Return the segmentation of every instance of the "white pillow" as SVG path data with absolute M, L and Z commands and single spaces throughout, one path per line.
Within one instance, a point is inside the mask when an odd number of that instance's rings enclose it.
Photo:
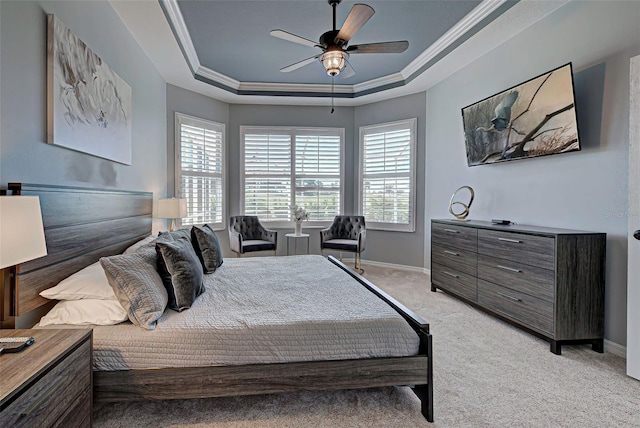
M 127 313 L 117 300 L 83 299 L 81 300 L 74 300 L 62 301 L 56 304 L 45 316 L 41 318 L 39 325 L 43 326 L 63 324 L 84 325 L 113 325 L 128 320 Z
M 139 248 L 142 246 L 152 242 L 153 241 L 158 237 L 156 236 L 151 235 L 135 243 L 126 249 L 123 253 L 124 254 L 129 254 L 134 252 Z
M 65 279 L 52 288 L 40 292 L 40 295 L 48 299 L 61 300 L 95 299 L 112 300 L 118 300 L 109 284 L 103 269 L 98 260 L 98 262 L 88 266 Z

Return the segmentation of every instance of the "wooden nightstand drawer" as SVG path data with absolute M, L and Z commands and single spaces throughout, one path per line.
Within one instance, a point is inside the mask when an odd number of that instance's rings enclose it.
M 540 268 L 521 263 L 478 254 L 478 278 L 524 293 L 528 294 L 534 297 L 553 303 L 555 294 L 554 289 L 554 271 Z
M 477 229 L 461 226 L 449 224 L 443 224 L 432 222 L 432 243 L 437 244 L 445 244 L 445 245 L 473 252 L 477 252 Z
M 553 334 L 553 303 L 547 302 L 525 294 L 488 282 L 482 280 L 478 280 L 478 303 L 493 311 L 504 315 L 533 329 L 549 335 Z
M 489 230 L 478 230 L 478 253 L 489 255 L 551 270 L 555 270 L 555 238 L 548 237 Z
M 92 331 L 88 329 L 35 329 L 31 330 L 0 330 L 0 337 L 35 337 L 35 342 L 21 352 L 0 356 L 1 371 L 0 394 L 0 427 L 36 427 L 40 428 L 57 427 L 91 427 L 92 399 Z
M 73 418 L 67 418 L 67 416 L 77 415 L 78 408 L 90 404 L 90 395 L 87 390 L 91 385 L 90 357 L 90 342 L 85 342 L 80 347 L 54 367 L 4 410 L 0 415 L 0 426 L 13 427 L 19 427 L 80 426 L 72 422 Z M 61 424 L 64 420 L 66 424 Z

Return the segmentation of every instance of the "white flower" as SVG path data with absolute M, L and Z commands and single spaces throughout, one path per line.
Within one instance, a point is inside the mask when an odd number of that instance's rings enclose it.
M 304 209 L 305 208 L 300 206 L 294 205 L 291 209 L 292 214 L 294 219 L 298 223 L 309 219 L 309 213 Z

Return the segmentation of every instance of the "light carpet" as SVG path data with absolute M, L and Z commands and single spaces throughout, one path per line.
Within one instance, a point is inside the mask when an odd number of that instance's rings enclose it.
M 364 276 L 430 322 L 434 349 L 434 395 L 435 423 L 429 424 L 420 413 L 420 402 L 407 387 L 402 387 L 344 391 L 289 393 L 283 394 L 153 402 L 128 402 L 94 405 L 94 427 L 435 427 L 640 427 L 640 382 L 626 376 L 624 359 L 609 353 L 601 354 L 592 351 L 590 346 L 562 346 L 562 357 L 550 353 L 548 343 L 479 311 L 441 292 L 431 293 L 428 276 L 415 272 L 367 265 Z

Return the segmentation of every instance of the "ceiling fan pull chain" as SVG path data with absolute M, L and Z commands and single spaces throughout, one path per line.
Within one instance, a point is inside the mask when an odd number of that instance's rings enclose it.
M 333 75 L 332 77 L 331 94 L 331 114 L 335 113 L 334 112 L 334 81 L 335 77 Z

